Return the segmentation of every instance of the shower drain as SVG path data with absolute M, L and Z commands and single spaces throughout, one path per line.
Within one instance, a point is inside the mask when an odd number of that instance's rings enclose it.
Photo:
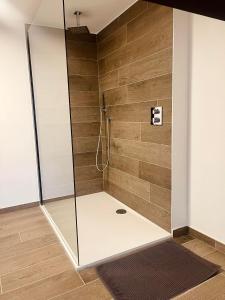
M 115 213 L 120 214 L 126 214 L 128 212 L 124 209 L 119 209 L 115 211 L 117 212 Z

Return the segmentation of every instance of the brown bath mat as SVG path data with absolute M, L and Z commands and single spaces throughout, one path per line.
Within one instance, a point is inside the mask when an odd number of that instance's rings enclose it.
M 203 282 L 213 276 L 219 271 L 220 267 L 205 260 L 198 256 L 171 240 L 170 240 L 130 255 L 98 266 L 97 270 L 100 277 L 111 292 L 115 299 L 120 300 L 159 300 L 170 299 Z

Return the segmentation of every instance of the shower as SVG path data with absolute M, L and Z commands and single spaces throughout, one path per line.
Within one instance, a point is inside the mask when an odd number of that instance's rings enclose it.
M 76 34 L 88 34 L 90 33 L 88 27 L 86 26 L 81 26 L 80 23 L 80 17 L 82 14 L 83 13 L 79 11 L 75 11 L 74 14 L 76 18 L 76 26 L 74 27 L 69 27 L 68 30 L 73 33 Z
M 96 167 L 99 172 L 103 172 L 107 168 L 109 164 L 110 150 L 110 123 L 111 119 L 110 118 L 107 114 L 107 108 L 105 104 L 105 99 L 104 94 L 103 92 L 102 106 L 100 106 L 100 124 L 98 140 L 97 146 L 96 157 Z M 106 161 L 105 165 L 101 168 L 99 165 L 99 161 L 100 145 L 102 145 L 103 141 L 102 128 L 103 130 L 103 122 L 105 118 L 106 124 Z

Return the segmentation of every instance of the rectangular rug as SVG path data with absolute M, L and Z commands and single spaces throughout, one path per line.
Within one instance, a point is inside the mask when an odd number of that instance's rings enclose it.
M 177 244 L 172 240 L 170 240 L 118 259 L 104 264 L 97 267 L 97 271 L 100 277 L 114 297 L 114 299 L 121 300 L 159 300 L 170 299 L 184 292 L 205 281 L 219 272 L 220 267 L 201 258 L 182 246 Z

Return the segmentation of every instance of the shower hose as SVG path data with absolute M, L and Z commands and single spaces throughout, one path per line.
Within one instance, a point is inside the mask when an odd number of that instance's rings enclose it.
M 100 125 L 98 141 L 96 155 L 96 167 L 99 172 L 102 172 L 107 168 L 109 164 L 110 150 L 110 139 L 109 132 L 110 132 L 109 128 L 110 118 L 108 117 L 106 117 L 106 129 L 107 149 L 106 153 L 107 155 L 107 159 L 105 165 L 101 168 L 99 165 L 99 161 L 98 163 L 99 158 L 100 146 L 102 143 L 102 134 L 103 118 L 103 114 L 105 111 L 105 109 L 104 108 L 100 108 Z

